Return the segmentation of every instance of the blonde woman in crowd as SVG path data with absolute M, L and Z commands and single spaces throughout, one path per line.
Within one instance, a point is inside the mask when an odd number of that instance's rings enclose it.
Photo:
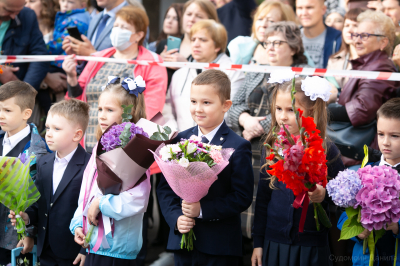
M 231 60 L 225 53 L 227 41 L 227 33 L 223 25 L 213 20 L 202 20 L 193 25 L 190 31 L 191 49 L 191 53 L 195 62 L 225 64 L 232 64 Z M 190 93 L 191 83 L 202 70 L 190 68 L 181 68 L 175 72 L 172 78 L 167 97 L 167 101 L 164 110 L 164 114 L 176 121 L 178 130 L 182 131 L 194 126 L 195 124 L 191 116 L 190 112 L 188 112 L 190 105 Z M 244 78 L 243 72 L 226 70 L 225 71 L 231 81 L 231 100 L 242 85 Z
M 267 64 L 268 62 L 266 51 L 261 44 L 265 41 L 265 34 L 266 30 L 272 23 L 282 21 L 291 21 L 296 22 L 296 17 L 293 10 L 290 6 L 278 1 L 264 1 L 259 6 L 255 14 L 252 29 L 252 37 L 244 36 L 239 36 L 231 41 L 228 46 L 228 51 L 229 49 L 231 60 L 236 64 L 247 64 L 251 63 L 258 64 Z

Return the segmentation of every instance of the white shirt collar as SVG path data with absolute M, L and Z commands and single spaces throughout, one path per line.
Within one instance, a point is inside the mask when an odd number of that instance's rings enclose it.
M 123 1 L 121 4 L 111 10 L 108 11 L 107 9 L 104 9 L 103 16 L 106 14 L 108 14 L 111 18 L 115 17 L 116 13 L 126 4 L 126 1 Z
M 73 150 L 73 151 L 63 158 L 59 158 L 58 156 L 58 152 L 56 152 L 55 159 L 56 162 L 63 161 L 61 160 L 66 160 L 68 164 L 72 158 L 78 147 L 77 148 Z
M 28 125 L 27 124 L 25 128 L 14 135 L 10 137 L 8 137 L 8 133 L 6 132 L 3 139 L 3 145 L 7 143 L 8 145 L 12 147 L 11 149 L 17 145 L 20 141 L 30 134 L 30 126 Z
M 224 122 L 225 121 L 221 121 L 223 122 L 210 132 L 208 134 L 204 135 L 203 134 L 201 131 L 199 125 L 198 128 L 198 137 L 202 137 L 202 136 L 206 137 L 209 141 L 210 142 L 212 141 L 217 132 L 220 128 L 221 126 Z
M 400 163 L 396 163 L 398 164 L 392 166 L 392 165 L 385 161 L 384 157 L 382 154 L 381 159 L 379 165 L 379 166 L 386 165 L 390 167 L 395 167 L 399 165 L 400 165 Z

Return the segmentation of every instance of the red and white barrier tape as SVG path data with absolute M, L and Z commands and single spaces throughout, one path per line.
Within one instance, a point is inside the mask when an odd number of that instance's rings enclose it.
M 89 56 L 76 56 L 76 60 L 86 61 L 107 62 L 131 64 L 144 65 L 151 66 L 156 65 L 160 66 L 181 68 L 183 67 L 201 69 L 210 69 L 229 70 L 249 72 L 271 73 L 273 71 L 278 69 L 283 70 L 291 70 L 297 74 L 302 75 L 333 77 L 342 77 L 377 80 L 381 80 L 400 81 L 400 73 L 394 72 L 365 71 L 355 70 L 336 70 L 312 68 L 288 67 L 253 65 L 226 64 L 206 63 L 182 62 L 162 62 L 139 60 L 133 60 L 109 58 Z M 24 63 L 35 62 L 42 62 L 64 60 L 65 56 L 51 56 L 47 55 L 41 56 L 28 56 L 23 55 L 19 56 L 0 56 L 0 64 Z

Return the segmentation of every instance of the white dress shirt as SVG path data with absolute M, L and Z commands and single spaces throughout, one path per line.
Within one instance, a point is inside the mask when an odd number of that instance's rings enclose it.
M 106 9 L 104 9 L 103 13 L 103 17 L 106 14 L 108 14 L 110 17 L 107 21 L 105 28 L 110 24 L 113 19 L 114 17 L 115 19 L 116 14 L 126 3 L 126 1 L 123 1 L 122 3 L 113 9 L 109 11 Z M 92 37 L 91 43 L 94 45 L 95 42 L 97 37 L 97 33 L 98 27 L 97 27 Z M 101 23 L 101 19 L 100 21 L 99 25 Z
M 392 166 L 392 165 L 385 161 L 385 159 L 383 155 L 382 154 L 381 159 L 379 165 L 379 166 L 386 165 L 390 167 L 398 167 L 396 166 L 400 165 L 400 163 L 396 163 L 398 164 Z
M 210 143 L 216 134 L 217 132 L 220 128 L 224 121 L 222 123 L 210 132 L 208 134 L 204 135 L 203 134 L 201 131 L 199 125 L 198 128 L 198 137 L 202 138 L 203 136 L 207 138 L 209 142 L 206 144 Z M 200 216 L 199 214 L 198 218 L 202 218 L 202 210 L 200 207 Z
M 3 148 L 2 155 L 5 156 L 22 140 L 30 134 L 30 127 L 28 124 L 25 128 L 14 135 L 10 137 L 8 137 L 8 133 L 6 131 L 6 133 L 3 140 Z
M 223 122 L 210 132 L 208 134 L 204 135 L 201 131 L 199 125 L 198 128 L 198 137 L 202 138 L 203 136 L 207 138 L 209 142 L 206 144 L 210 143 L 216 134 L 217 132 L 220 128 L 224 121 Z
M 61 182 L 63 176 L 68 164 L 73 156 L 77 149 L 77 148 L 74 150 L 69 154 L 63 158 L 59 158 L 58 156 L 58 152 L 56 152 L 53 170 L 53 195 L 54 195 L 60 182 Z

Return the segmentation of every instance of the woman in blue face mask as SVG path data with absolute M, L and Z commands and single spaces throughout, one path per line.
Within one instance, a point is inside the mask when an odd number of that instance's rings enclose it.
M 67 75 L 68 90 L 67 97 L 76 98 L 87 102 L 91 105 L 88 130 L 84 139 L 86 148 L 90 153 L 97 141 L 96 137 L 97 115 L 97 105 L 99 96 L 102 91 L 102 87 L 106 85 L 108 76 L 128 77 L 141 75 L 146 83 L 146 90 L 144 94 L 147 118 L 152 118 L 157 112 L 161 112 L 164 105 L 167 86 L 167 73 L 165 67 L 155 66 L 148 66 L 118 63 L 88 62 L 81 75 L 77 79 L 76 68 L 77 63 L 73 54 L 64 60 L 63 67 Z M 149 24 L 149 20 L 146 14 L 142 9 L 131 6 L 126 6 L 119 10 L 116 15 L 116 19 L 110 36 L 113 47 L 95 53 L 94 56 L 120 59 L 156 61 L 162 62 L 161 57 L 156 54 L 151 52 L 142 46 L 147 29 Z

